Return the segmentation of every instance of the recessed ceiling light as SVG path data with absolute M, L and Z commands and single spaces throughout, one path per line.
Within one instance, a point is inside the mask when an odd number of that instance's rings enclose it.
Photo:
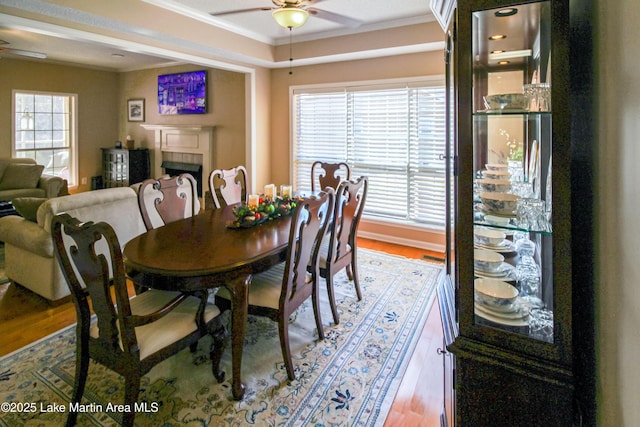
M 508 8 L 504 9 L 501 9 L 495 12 L 495 16 L 500 17 L 504 17 L 511 16 L 515 15 L 518 11 L 517 8 Z
M 496 34 L 489 37 L 489 40 L 501 40 L 506 38 L 507 36 L 503 34 Z
M 503 53 L 506 51 L 502 50 L 494 50 L 489 53 L 493 55 Z
M 510 63 L 510 61 L 500 61 L 499 60 L 498 65 L 506 65 Z

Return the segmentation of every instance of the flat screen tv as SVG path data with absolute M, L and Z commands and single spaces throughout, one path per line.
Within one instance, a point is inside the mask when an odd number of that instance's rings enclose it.
M 206 113 L 207 94 L 207 86 L 206 81 L 207 74 L 206 70 L 195 71 L 161 75 L 158 76 L 158 112 L 162 115 L 189 114 L 202 114 Z

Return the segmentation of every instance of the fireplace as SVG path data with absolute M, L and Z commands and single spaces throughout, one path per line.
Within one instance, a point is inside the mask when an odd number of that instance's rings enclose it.
M 172 176 L 179 175 L 183 173 L 188 173 L 193 176 L 197 183 L 197 191 L 198 197 L 203 198 L 203 186 L 202 169 L 202 165 L 199 164 L 170 161 L 166 160 L 162 162 L 161 166 L 164 170 L 165 174 Z
M 214 167 L 214 133 L 215 127 L 211 126 L 191 125 L 144 125 L 140 125 L 145 129 L 154 131 L 153 168 L 153 175 L 158 177 L 164 174 L 176 175 L 185 172 L 192 174 L 198 183 L 198 194 L 201 200 L 201 206 L 204 206 L 204 183 Z

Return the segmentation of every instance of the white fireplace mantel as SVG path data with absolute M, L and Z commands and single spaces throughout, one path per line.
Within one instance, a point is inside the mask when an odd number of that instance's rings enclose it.
M 189 125 L 159 125 L 143 124 L 140 126 L 147 130 L 153 130 L 155 134 L 154 142 L 153 169 L 154 176 L 161 176 L 163 173 L 162 169 L 163 153 L 181 153 L 186 156 L 191 155 L 201 155 L 203 177 L 207 176 L 213 170 L 214 160 L 214 134 L 215 126 Z M 195 162 L 185 161 L 187 163 L 193 163 Z

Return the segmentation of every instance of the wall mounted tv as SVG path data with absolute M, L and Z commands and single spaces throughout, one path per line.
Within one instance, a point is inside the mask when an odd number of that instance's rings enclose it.
M 202 114 L 206 113 L 207 94 L 207 86 L 206 81 L 207 74 L 206 70 L 195 71 L 162 75 L 158 75 L 158 112 L 162 115 L 189 114 Z

